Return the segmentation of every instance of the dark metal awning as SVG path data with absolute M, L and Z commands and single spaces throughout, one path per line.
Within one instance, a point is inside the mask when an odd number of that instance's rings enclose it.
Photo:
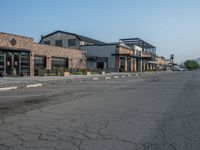
M 111 55 L 114 56 L 123 56 L 130 57 L 132 55 L 128 54 L 124 54 L 116 53 Z
M 135 55 L 131 55 L 132 58 L 141 59 L 143 58 L 140 56 Z
M 149 56 L 142 56 L 143 61 L 144 60 L 150 61 L 154 61 L 157 60 L 153 57 Z
M 0 46 L 0 50 L 4 50 L 17 51 L 21 51 L 24 52 L 22 51 L 26 52 L 30 52 L 30 50 L 26 49 L 17 48 L 5 47 Z
M 99 61 L 103 62 L 107 62 L 108 57 L 107 59 L 107 57 L 103 57 L 91 56 L 87 56 L 87 61 L 99 62 Z

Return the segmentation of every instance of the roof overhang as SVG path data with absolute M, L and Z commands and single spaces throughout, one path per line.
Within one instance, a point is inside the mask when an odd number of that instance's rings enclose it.
M 19 51 L 26 52 L 30 52 L 30 50 L 26 49 L 16 48 L 8 47 L 4 47 L 0 46 L 0 50 L 6 50 Z
M 111 55 L 114 56 L 123 56 L 130 57 L 131 55 L 126 53 L 122 54 L 124 53 L 119 54 L 121 53 L 115 53 Z

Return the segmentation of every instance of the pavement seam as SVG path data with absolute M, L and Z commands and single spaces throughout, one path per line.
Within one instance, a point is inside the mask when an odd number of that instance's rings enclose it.
M 4 91 L 17 89 L 19 87 L 16 86 L 12 86 L 14 87 L 8 87 L 0 88 L 0 91 Z

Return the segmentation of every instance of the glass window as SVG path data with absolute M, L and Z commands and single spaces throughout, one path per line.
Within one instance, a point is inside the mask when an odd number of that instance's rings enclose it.
M 68 45 L 69 47 L 74 46 L 76 46 L 76 39 L 69 39 L 68 41 Z
M 43 44 L 48 45 L 50 45 L 50 41 L 43 41 Z
M 29 53 L 27 52 L 21 52 L 21 74 L 24 75 L 29 75 L 29 69 L 30 63 L 29 58 L 30 60 Z
M 136 50 L 136 54 L 137 56 L 141 56 L 141 51 Z
M 46 66 L 46 57 L 42 56 L 35 56 L 34 59 L 34 65 L 35 69 L 44 69 Z
M 62 40 L 56 40 L 55 42 L 55 46 L 62 47 Z
M 67 60 L 69 59 L 59 58 L 53 57 L 52 60 L 52 67 L 53 69 L 58 68 L 68 68 L 68 61 Z

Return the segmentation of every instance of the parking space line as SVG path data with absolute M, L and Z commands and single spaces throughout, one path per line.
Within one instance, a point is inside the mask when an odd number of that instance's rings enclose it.
M 39 87 L 44 85 L 42 84 L 32 84 L 30 85 L 25 86 L 28 88 L 35 87 Z
M 118 76 L 114 76 L 114 79 L 118 79 L 120 77 Z
M 105 77 L 105 79 L 111 79 L 111 77 Z
M 92 80 L 99 80 L 99 78 L 92 78 Z
M 4 91 L 17 89 L 17 87 L 15 85 L 14 87 L 10 87 L 0 88 L 0 91 Z

